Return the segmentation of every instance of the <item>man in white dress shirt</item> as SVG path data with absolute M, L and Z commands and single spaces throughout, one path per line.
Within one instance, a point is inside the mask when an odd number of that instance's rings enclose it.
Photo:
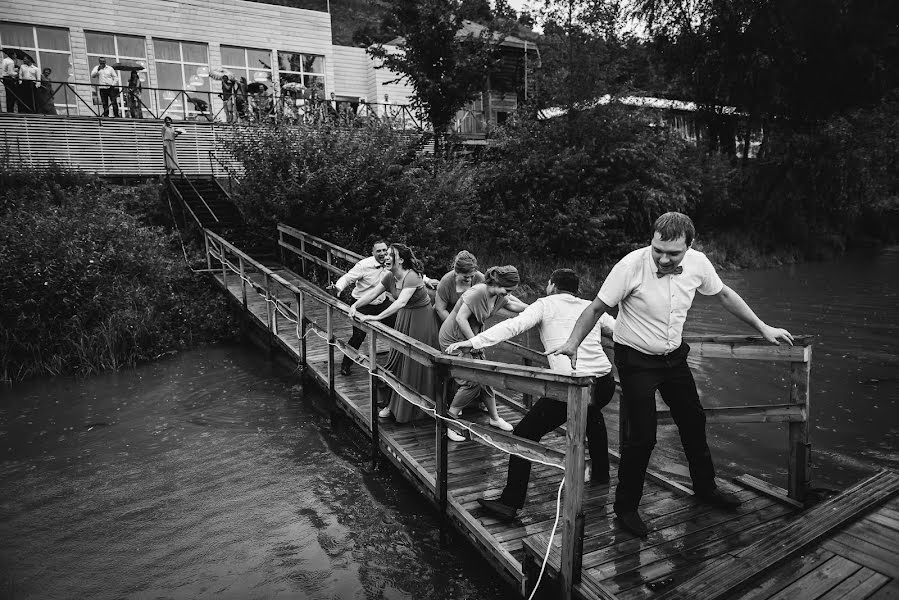
M 614 510 L 623 527 L 643 538 L 649 532 L 637 511 L 649 460 L 656 441 L 655 391 L 659 391 L 677 425 L 689 466 L 694 492 L 698 500 L 724 508 L 735 508 L 740 502 L 736 496 L 717 488 L 713 463 L 706 439 L 704 414 L 687 360 L 690 347 L 681 340 L 684 322 L 696 292 L 718 298 L 724 308 L 754 328 L 770 343 L 779 344 L 778 340 L 793 345 L 789 331 L 772 327 L 761 321 L 739 295 L 723 283 L 705 255 L 691 248 L 696 231 L 689 216 L 671 211 L 658 218 L 654 225 L 651 245 L 632 252 L 615 265 L 594 300 L 579 318 L 570 337 L 555 353 L 568 356 L 575 367 L 578 347 L 601 316 L 614 306 L 619 306 L 614 335 L 616 365 L 622 388 L 623 435 Z
M 544 348 L 555 348 L 566 340 L 571 333 L 579 316 L 590 303 L 576 296 L 579 286 L 579 277 L 570 269 L 558 269 L 552 273 L 546 288 L 547 296 L 537 300 L 517 316 L 499 323 L 468 340 L 450 345 L 446 352 L 453 353 L 465 348 L 482 349 L 512 338 L 536 326 Z M 586 374 L 593 374 L 597 376 L 587 417 L 587 440 L 592 463 L 591 484 L 596 485 L 609 483 L 609 463 L 606 425 L 601 411 L 612 399 L 615 389 L 610 363 L 602 347 L 601 334 L 611 335 L 616 319 L 604 313 L 578 349 L 578 370 Z M 530 461 L 511 455 L 506 485 L 500 497 L 493 500 L 479 498 L 478 502 L 488 511 L 505 520 L 514 519 L 524 504 L 531 467 Z M 567 404 L 558 400 L 544 397 L 539 399 L 513 430 L 514 435 L 536 441 L 567 421 Z M 552 370 L 566 375 L 573 371 L 568 359 L 550 354 L 548 358 Z
M 14 112 L 18 101 L 17 95 L 18 75 L 14 57 L 16 52 L 11 49 L 3 49 L 2 67 L 0 67 L 0 75 L 2 75 L 2 81 L 6 97 L 6 111 L 11 113 Z
M 98 88 L 103 108 L 103 116 L 108 118 L 110 102 L 112 105 L 115 118 L 120 117 L 118 102 L 118 86 L 120 86 L 120 80 L 117 71 L 106 64 L 106 58 L 100 57 L 98 63 L 91 72 L 90 77 L 97 80 Z
M 380 283 L 383 275 L 387 272 L 384 267 L 389 253 L 388 243 L 380 240 L 374 243 L 372 247 L 372 255 L 358 262 L 334 284 L 327 288 L 338 296 L 350 285 L 356 283 L 351 293 L 353 298 L 358 299 L 365 295 L 368 291 Z M 369 315 L 378 315 L 388 306 L 384 303 L 388 296 L 386 292 L 376 298 L 369 304 L 359 308 L 357 312 Z M 365 331 L 354 326 L 348 345 L 358 350 L 366 336 Z M 344 356 L 340 371 L 342 375 L 350 375 L 352 362 L 349 356 Z M 396 316 L 392 315 L 381 322 L 393 328 Z

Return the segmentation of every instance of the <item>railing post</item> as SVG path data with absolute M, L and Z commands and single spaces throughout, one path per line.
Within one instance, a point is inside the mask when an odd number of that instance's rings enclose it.
M 284 239 L 283 231 L 279 227 L 278 232 L 278 239 L 279 243 L 278 245 L 280 261 L 281 265 L 287 267 L 286 258 L 286 253 L 285 249 L 283 245 Z
M 573 586 L 580 581 L 581 575 L 583 544 L 584 518 L 582 503 L 584 484 L 586 425 L 587 412 L 592 386 L 579 387 L 573 385 L 569 387 L 567 399 L 567 442 L 564 479 L 565 494 L 562 508 L 561 557 L 560 573 L 561 597 L 565 600 L 571 600 Z
M 225 254 L 225 248 L 224 244 L 219 244 L 219 255 L 221 263 L 222 268 L 223 286 L 226 290 L 228 289 L 227 276 L 227 266 Z
M 206 252 L 206 256 L 207 270 L 210 271 L 212 270 L 211 261 L 211 257 L 209 239 L 208 233 L 204 228 L 204 240 Z M 171 193 L 167 188 L 166 193 Z
M 278 299 L 277 293 L 274 289 L 270 294 L 272 300 L 271 304 L 272 308 L 272 315 L 271 330 L 277 337 L 278 333 L 278 313 L 279 315 L 278 304 L 279 300 Z M 270 278 L 270 285 L 274 286 L 276 282 Z
M 303 372 L 305 372 L 306 366 L 306 338 L 305 297 L 301 289 L 297 292 L 298 312 L 298 343 L 300 358 L 300 365 Z
M 369 331 L 370 391 L 370 407 L 371 439 L 371 457 L 373 470 L 377 468 L 380 454 L 379 445 L 379 409 L 378 402 L 377 351 L 377 332 L 373 330 Z
M 302 253 L 301 258 L 301 273 L 302 277 L 308 279 L 307 274 L 307 263 L 305 255 L 306 253 L 305 238 L 301 237 L 300 240 L 300 249 Z
M 329 286 L 331 283 L 331 274 L 332 272 L 330 268 L 332 265 L 332 254 L 330 248 L 326 248 L 326 263 L 328 267 L 326 277 L 327 275 L 327 281 Z
M 811 347 L 807 347 L 808 360 L 804 362 L 790 362 L 790 403 L 802 406 L 803 422 L 789 422 L 789 436 L 788 494 L 791 499 L 803 502 L 810 483 L 809 463 L 810 455 L 809 429 L 810 421 L 810 385 Z
M 447 399 L 449 395 L 449 385 L 450 381 L 443 366 L 434 365 L 433 391 L 436 413 L 439 417 L 435 419 L 436 455 L 436 470 L 435 474 L 436 490 L 436 498 L 440 515 L 440 542 L 443 546 L 446 542 L 446 536 L 448 461 L 448 446 L 447 427 L 445 419 L 447 414 Z
M 263 273 L 264 277 L 264 289 L 265 293 L 266 305 L 266 325 L 268 330 L 271 331 L 272 315 L 271 298 L 269 282 L 269 277 L 267 273 Z
M 523 394 L 522 399 L 524 404 L 526 408 L 531 409 L 533 405 L 534 400 L 533 395 L 529 394 Z M 526 357 L 522 357 L 522 364 L 527 367 L 532 367 L 532 360 Z
M 328 360 L 327 364 L 328 374 L 328 385 L 329 397 L 333 400 L 335 389 L 335 367 L 334 344 L 335 340 L 333 328 L 333 308 L 331 304 L 327 304 L 326 307 L 328 350 Z
M 239 261 L 241 284 L 242 305 L 246 310 L 248 303 L 247 292 L 246 287 L 245 264 L 242 256 L 239 256 Z

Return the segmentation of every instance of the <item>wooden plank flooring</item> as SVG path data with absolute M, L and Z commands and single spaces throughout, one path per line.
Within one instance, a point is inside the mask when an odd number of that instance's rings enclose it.
M 776 545 L 776 536 L 798 523 L 796 508 L 751 488 L 720 483 L 739 494 L 744 503 L 733 513 L 698 504 L 690 495 L 647 478 L 641 511 L 653 531 L 643 541 L 621 529 L 611 517 L 613 497 L 609 485 L 585 485 L 585 528 L 582 583 L 575 587 L 576 597 L 636 599 L 678 596 L 677 589 L 703 581 L 711 573 L 728 571 L 721 566 L 728 561 L 733 569 L 742 566 L 741 553 L 768 540 Z M 533 466 L 526 506 L 512 523 L 498 521 L 480 509 L 477 498 L 497 496 L 504 486 L 509 459 L 503 452 L 469 441 L 449 444 L 448 518 L 503 576 L 523 591 L 522 565 L 526 552 L 542 557 L 555 516 L 557 494 L 562 472 L 539 464 Z M 738 592 L 741 600 L 772 598 L 895 598 L 899 561 L 899 501 L 895 497 L 799 556 L 787 556 L 750 589 Z M 433 503 L 435 486 L 435 429 L 433 419 L 402 425 L 386 419 L 379 422 L 380 446 L 385 456 Z M 350 376 L 335 375 L 335 403 L 366 432 L 370 432 L 370 395 L 368 370 L 357 365 Z M 308 374 L 327 387 L 328 344 L 312 331 L 306 335 Z M 298 359 L 297 325 L 279 314 L 277 345 Z M 247 284 L 247 310 L 263 329 L 267 320 L 266 298 L 257 289 Z M 335 336 L 346 341 L 352 332 L 349 320 L 334 312 Z M 322 305 L 307 301 L 307 317 L 325 328 L 325 311 Z M 521 418 L 521 409 L 511 403 L 501 403 L 500 414 L 513 425 Z M 229 273 L 226 287 L 234 301 L 242 305 L 241 281 Z M 610 411 L 607 419 L 611 448 L 617 444 L 617 411 Z M 548 576 L 556 576 L 559 562 L 557 534 L 548 566 Z M 565 440 L 560 428 L 542 441 L 564 451 Z M 278 274 L 298 286 L 308 285 L 292 272 L 278 268 Z M 468 409 L 464 417 L 486 425 L 486 414 Z M 297 301 L 285 289 L 277 298 L 295 310 Z M 388 346 L 378 343 L 378 361 L 384 363 Z M 260 285 L 260 274 L 248 273 L 246 277 Z M 336 370 L 343 354 L 335 348 Z

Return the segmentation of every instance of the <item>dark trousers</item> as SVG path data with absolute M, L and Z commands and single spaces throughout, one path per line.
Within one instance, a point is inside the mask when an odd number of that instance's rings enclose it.
M 647 355 L 627 346 L 615 343 L 615 361 L 622 387 L 621 409 L 622 419 L 621 453 L 614 509 L 618 512 L 636 511 L 642 496 L 644 480 L 651 454 L 656 442 L 657 417 L 654 392 L 659 391 L 664 401 L 669 407 L 680 437 L 688 462 L 694 490 L 705 491 L 715 488 L 715 474 L 705 432 L 706 419 L 698 395 L 694 379 L 686 360 L 690 348 L 686 343 L 667 355 Z
M 360 307 L 356 312 L 367 315 L 378 315 L 392 303 L 386 301 L 379 304 L 370 304 Z M 357 350 L 359 349 L 366 336 L 366 332 L 362 329 L 358 328 L 354 326 L 352 335 L 348 341 L 348 345 Z M 393 327 L 395 323 L 397 312 L 380 321 L 388 326 Z M 351 358 L 345 355 L 342 362 L 342 367 L 347 367 L 351 366 L 353 362 Z
M 19 91 L 16 79 L 12 77 L 3 77 L 2 80 L 6 97 L 6 112 L 15 112 L 16 107 L 19 102 L 18 95 Z
M 594 385 L 593 394 L 593 401 L 588 408 L 586 430 L 589 453 L 593 462 L 592 469 L 593 477 L 609 476 L 609 464 L 607 434 L 602 409 L 610 403 L 615 391 L 614 377 L 610 373 L 598 379 Z M 513 431 L 515 435 L 538 442 L 544 435 L 567 421 L 567 403 L 542 396 L 516 426 Z M 517 509 L 522 508 L 525 500 L 531 467 L 531 461 L 515 456 L 510 456 L 506 485 L 500 497 L 502 503 Z
M 103 115 L 104 117 L 108 116 L 110 103 L 112 104 L 113 112 L 115 117 L 120 117 L 120 114 L 118 100 L 118 90 L 115 88 L 100 88 L 99 93 L 103 108 Z

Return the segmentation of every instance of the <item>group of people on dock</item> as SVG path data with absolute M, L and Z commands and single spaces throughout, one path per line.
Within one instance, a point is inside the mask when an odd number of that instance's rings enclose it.
M 771 327 L 758 318 L 742 298 L 722 282 L 707 256 L 691 247 L 696 233 L 690 217 L 671 211 L 659 217 L 653 227 L 650 245 L 629 253 L 613 267 L 593 302 L 579 298 L 579 276 L 571 269 L 556 269 L 546 284 L 546 296 L 528 305 L 511 294 L 521 281 L 514 266 L 491 267 L 482 273 L 473 254 L 464 250 L 455 256 L 452 269 L 437 282 L 425 276 L 421 263 L 408 246 L 375 242 L 371 257 L 362 260 L 330 288 L 335 295 L 355 283 L 350 316 L 362 321 L 381 321 L 412 338 L 450 354 L 462 353 L 474 359 L 484 359 L 483 349 L 537 327 L 552 370 L 567 374 L 576 371 L 596 377 L 587 419 L 587 442 L 592 461 L 591 485 L 610 483 L 607 435 L 602 409 L 612 400 L 615 389 L 612 366 L 600 342 L 604 333 L 614 339 L 614 360 L 621 386 L 621 452 L 613 512 L 623 528 L 643 538 L 650 531 L 638 512 L 648 465 L 656 440 L 656 390 L 670 408 L 687 457 L 696 499 L 729 510 L 741 504 L 738 497 L 716 486 L 714 468 L 706 437 L 704 413 L 687 359 L 690 347 L 682 341 L 682 329 L 696 292 L 718 298 L 724 308 L 758 331 L 770 344 L 793 343 L 792 335 L 785 329 Z M 540 398 L 514 428 L 498 414 L 494 392 L 486 385 L 456 379 L 456 390 L 448 411 L 453 419 L 476 400 L 483 402 L 491 426 L 536 441 L 566 421 L 566 404 L 558 399 Z M 514 519 L 525 502 L 531 462 L 512 455 L 505 488 L 497 499 L 479 498 L 484 509 L 500 519 Z M 432 395 L 432 370 L 394 351 L 384 366 L 405 385 L 425 396 Z M 424 414 L 394 390 L 379 416 L 405 423 Z M 349 345 L 358 350 L 366 333 L 355 326 Z M 485 330 L 485 322 L 494 315 L 511 317 Z M 447 436 L 457 442 L 466 438 L 451 426 Z M 352 361 L 346 356 L 340 373 L 349 376 Z M 426 287 L 437 287 L 433 306 Z M 618 306 L 617 319 L 608 313 Z

